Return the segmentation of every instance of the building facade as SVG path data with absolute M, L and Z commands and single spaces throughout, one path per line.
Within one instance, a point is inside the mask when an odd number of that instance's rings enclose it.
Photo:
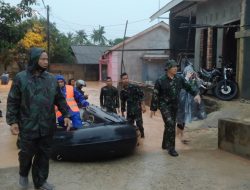
M 164 72 L 164 64 L 169 56 L 169 40 L 170 36 L 169 27 L 166 23 L 162 22 L 157 24 L 120 43 L 106 51 L 103 55 L 99 61 L 100 72 L 99 75 L 99 80 L 104 80 L 108 76 L 112 77 L 113 81 L 119 81 L 121 72 L 127 72 L 129 76 L 130 80 L 138 82 L 147 83 L 152 83 L 158 76 Z
M 224 64 L 232 64 L 234 69 L 236 70 L 236 78 L 239 85 L 240 93 L 240 98 L 250 99 L 250 88 L 247 86 L 250 82 L 250 77 L 249 73 L 250 69 L 250 47 L 249 43 L 250 37 L 249 31 L 250 21 L 250 0 L 173 0 L 153 15 L 151 16 L 151 20 L 153 20 L 165 13 L 169 12 L 170 32 L 171 36 L 170 41 L 171 54 L 173 58 L 177 58 L 179 52 L 183 51 L 194 52 L 194 63 L 196 70 L 200 67 L 206 68 L 219 67 L 223 66 L 218 60 L 221 55 L 224 59 Z
M 91 81 L 98 81 L 99 77 L 99 59 L 105 51 L 109 49 L 111 47 L 107 46 L 106 46 L 86 45 L 80 45 L 76 46 L 71 46 L 75 59 L 76 66 L 77 65 L 82 65 L 74 68 L 81 68 L 82 75 L 81 79 Z M 75 73 L 78 73 L 80 71 L 75 71 Z

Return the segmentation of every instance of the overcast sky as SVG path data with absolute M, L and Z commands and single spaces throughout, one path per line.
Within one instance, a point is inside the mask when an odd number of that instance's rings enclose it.
M 97 29 L 100 25 L 105 27 L 106 34 L 105 35 L 107 39 L 112 39 L 119 38 L 123 37 L 124 33 L 126 20 L 128 20 L 127 36 L 132 36 L 157 23 L 158 19 L 152 22 L 151 23 L 149 17 L 157 11 L 161 7 L 167 4 L 170 0 L 44 0 L 45 5 L 49 5 L 51 9 L 50 14 L 50 21 L 56 23 L 57 28 L 62 32 L 66 33 L 69 32 L 74 32 L 78 30 L 84 29 L 87 34 L 90 35 L 93 29 Z M 37 0 L 38 5 L 33 7 L 40 15 L 46 16 L 46 10 L 43 5 L 42 0 Z M 15 5 L 21 1 L 19 0 L 3 0 L 6 2 Z M 162 20 L 168 23 L 167 19 Z

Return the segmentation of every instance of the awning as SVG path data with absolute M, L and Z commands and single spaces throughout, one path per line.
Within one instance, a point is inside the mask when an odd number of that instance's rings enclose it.
M 142 59 L 147 60 L 165 60 L 169 59 L 169 55 L 163 54 L 147 54 L 143 56 Z
M 150 19 L 152 21 L 156 19 L 165 13 L 169 11 L 176 6 L 183 2 L 204 2 L 208 0 L 172 0 L 158 11 L 151 16 Z
M 152 21 L 156 19 L 165 13 L 169 11 L 169 10 L 177 5 L 182 2 L 186 0 L 173 0 L 171 1 L 167 4 L 154 14 L 150 17 L 151 22 Z

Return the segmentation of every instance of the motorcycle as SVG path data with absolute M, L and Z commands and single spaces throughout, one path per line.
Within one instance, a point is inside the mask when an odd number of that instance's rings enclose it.
M 209 70 L 202 68 L 197 73 L 197 80 L 199 81 L 200 85 L 200 94 L 205 94 L 208 92 L 207 91 L 211 90 L 214 96 L 222 100 L 228 101 L 236 97 L 238 93 L 238 86 L 236 82 L 234 80 L 234 73 L 232 67 L 229 65 L 225 65 L 222 69 L 216 68 Z M 192 64 L 187 58 L 186 61 L 187 65 L 192 65 Z
M 238 92 L 238 87 L 237 83 L 232 80 L 233 78 L 232 73 L 233 75 L 233 69 L 227 65 L 222 70 L 222 71 L 217 68 L 214 68 L 210 71 L 204 70 L 206 69 L 201 69 L 198 73 L 203 82 L 201 86 L 202 89 L 203 87 L 204 92 L 202 93 L 206 93 L 208 90 L 212 90 L 213 94 L 218 98 L 222 100 L 228 101 L 236 97 Z

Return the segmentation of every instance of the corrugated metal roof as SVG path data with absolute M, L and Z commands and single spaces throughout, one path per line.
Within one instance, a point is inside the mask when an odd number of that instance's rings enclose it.
M 173 0 L 171 1 L 164 6 L 150 17 L 151 21 L 155 20 L 156 19 L 165 13 L 169 11 L 175 7 L 175 6 L 179 6 L 180 4 L 184 2 L 189 3 L 195 2 L 199 3 L 200 2 L 204 2 L 208 0 Z
M 106 50 L 110 49 L 110 47 L 106 46 L 71 46 L 73 52 L 76 58 L 77 64 L 99 64 L 99 59 Z
M 159 10 L 150 17 L 151 21 L 155 20 L 156 19 L 163 14 L 169 11 L 170 9 L 184 1 L 186 0 L 173 0 L 169 2 Z

